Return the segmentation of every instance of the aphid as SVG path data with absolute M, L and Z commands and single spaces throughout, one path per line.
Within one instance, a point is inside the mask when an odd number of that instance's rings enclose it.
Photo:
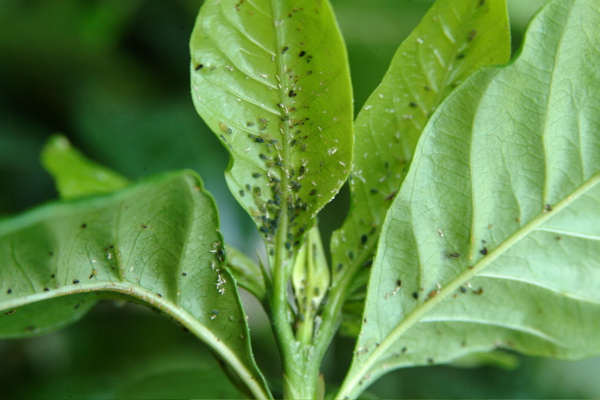
M 458 60 L 463 59 L 465 56 L 465 54 L 461 53 L 462 54 L 458 54 L 456 58 Z
M 220 313 L 216 310 L 212 310 L 211 313 L 210 319 L 213 320 L 217 318 L 217 317 Z
M 546 204 L 544 210 L 544 212 L 549 212 L 553 210 L 552 206 L 550 204 Z
M 463 294 L 467 292 L 467 288 L 466 288 L 463 286 L 461 286 L 460 289 L 461 293 L 463 293 Z
M 297 94 L 293 91 L 295 90 L 291 90 L 288 92 L 288 96 L 291 97 L 295 97 Z
M 398 191 L 393 191 L 393 192 L 389 194 L 389 195 L 385 197 L 385 200 L 392 200 L 395 196 L 397 192 Z
M 184 277 L 188 275 L 186 274 L 188 273 L 182 272 L 182 276 L 184 276 Z
M 197 71 L 203 68 L 203 64 L 198 64 L 197 66 L 196 64 L 195 71 Z
M 146 229 L 148 226 L 144 224 L 140 225 L 141 228 Z
M 418 107 L 417 103 L 413 102 L 411 102 L 410 101 L 409 106 L 414 108 Z
M 49 252 L 48 253 L 49 256 L 53 256 L 54 254 L 55 253 L 51 251 Z
M 370 189 L 370 193 L 372 194 L 376 194 L 380 191 L 379 190 L 375 188 L 371 188 L 373 189 Z
M 304 50 L 299 53 L 299 57 L 303 57 L 306 53 Z
M 456 258 L 460 257 L 460 254 L 458 253 L 450 253 L 449 255 L 448 253 L 448 258 Z
M 367 243 L 368 239 L 367 235 L 363 234 L 361 237 L 361 242 L 363 246 Z
M 81 226 L 82 229 L 85 229 L 87 227 L 87 223 L 83 223 Z
M 259 178 L 263 175 L 261 173 L 255 172 L 253 174 L 252 172 L 252 177 L 255 178 Z
M 478 295 L 482 295 L 483 293 L 483 288 L 480 287 L 478 290 L 474 291 L 473 290 L 473 294 Z
M 46 287 L 43 289 L 45 292 L 48 292 L 50 289 Z
M 474 40 L 477 35 L 477 31 L 474 29 L 470 31 L 468 36 L 468 40 L 470 41 Z
M 239 190 L 239 195 L 242 197 L 244 197 L 245 193 L 245 191 L 243 190 Z
M 416 301 L 418 298 L 418 292 L 413 292 L 412 296 Z
M 309 196 L 314 196 L 317 192 L 317 190 L 316 189 L 312 189 L 310 193 L 309 192 Z
M 281 54 L 285 54 L 285 53 L 289 48 L 290 47 L 286 46 L 284 47 L 283 48 Z
M 219 127 L 222 132 L 229 134 L 233 133 L 232 132 L 231 128 L 230 128 L 225 124 L 223 122 L 219 122 Z
M 482 255 L 486 255 L 488 254 L 488 250 L 487 247 L 482 247 L 484 248 L 480 250 L 480 252 Z
M 8 288 L 10 289 L 7 289 L 6 293 L 9 295 L 12 294 L 12 289 Z
M 72 281 L 74 285 L 75 284 L 78 284 L 80 281 L 76 279 Z

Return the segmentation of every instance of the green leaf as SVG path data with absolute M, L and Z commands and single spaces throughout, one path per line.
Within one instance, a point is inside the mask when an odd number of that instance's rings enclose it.
M 191 76 L 192 96 L 198 112 L 228 149 L 231 159 L 226 175 L 230 190 L 255 221 L 268 245 L 276 238 L 281 247 L 299 246 L 304 232 L 314 225 L 317 212 L 333 198 L 346 179 L 350 168 L 353 142 L 352 121 L 352 98 L 346 52 L 329 1 L 269 0 L 240 1 L 236 0 L 209 0 L 201 8 L 191 40 Z
M 510 39 L 505 1 L 488 1 L 470 0 L 464 1 L 438 0 L 411 34 L 399 47 L 383 80 L 367 101 L 356 120 L 356 143 L 354 153 L 354 163 L 350 180 L 352 197 L 351 210 L 342 228 L 334 233 L 331 243 L 335 280 L 354 275 L 361 266 L 371 264 L 383 219 L 404 178 L 418 139 L 427 121 L 433 112 L 452 90 L 475 71 L 483 66 L 508 62 L 510 54 Z M 367 274 L 369 270 L 363 268 L 363 274 Z
M 43 150 L 42 157 L 42 164 L 54 178 L 61 198 L 68 199 L 97 194 L 109 193 L 120 189 L 128 185 L 128 180 L 115 172 L 89 160 L 73 147 L 65 137 L 56 135 L 49 140 Z
M 600 296 L 598 290 L 600 279 L 600 71 L 597 67 L 600 56 L 600 4 L 594 0 L 558 0 L 550 2 L 530 25 L 520 57 L 507 67 L 488 69 L 474 75 L 445 101 L 424 130 L 408 175 L 386 219 L 371 276 L 363 323 L 350 372 L 339 395 L 353 397 L 387 370 L 408 366 L 445 363 L 469 353 L 506 348 L 534 355 L 574 359 L 600 354 Z
M 132 384 L 120 391 L 113 399 L 124 399 L 128 400 L 139 399 L 155 399 L 159 398 L 170 399 L 228 399 L 239 398 L 239 393 L 218 369 L 198 368 L 193 369 L 175 370 L 152 375 Z
M 265 299 L 266 289 L 262 268 L 242 252 L 237 249 L 227 245 L 227 253 L 228 265 L 238 285 L 253 294 L 257 299 L 261 301 Z
M 204 191 L 199 177 L 192 172 L 168 174 L 141 182 L 126 189 L 109 195 L 48 205 L 0 223 L 0 337 L 7 338 L 41 334 L 74 322 L 99 300 L 105 298 L 125 298 L 151 306 L 167 314 L 202 340 L 237 373 L 257 398 L 268 398 L 269 392 L 251 354 L 248 329 L 233 278 L 225 267 L 222 238 L 218 230 L 218 217 L 212 197 Z

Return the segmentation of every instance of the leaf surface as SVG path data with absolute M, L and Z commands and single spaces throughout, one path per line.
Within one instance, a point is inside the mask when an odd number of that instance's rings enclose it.
M 350 372 L 338 396 L 353 397 L 386 371 L 400 367 L 447 362 L 467 354 L 503 347 L 535 355 L 573 359 L 600 354 L 599 335 L 600 285 L 600 69 L 596 68 L 600 59 L 600 4 L 591 0 L 558 0 L 550 2 L 530 24 L 521 54 L 510 66 L 479 71 L 446 100 L 429 122 L 420 141 L 410 171 L 386 219 L 371 276 L 363 322 Z
M 113 171 L 88 159 L 72 146 L 65 136 L 54 136 L 48 142 L 42 151 L 42 164 L 54 178 L 61 198 L 69 199 L 97 194 L 106 194 L 123 188 L 129 183 L 127 179 Z
M 438 106 L 454 88 L 482 66 L 504 63 L 510 59 L 510 38 L 506 5 L 504 1 L 491 1 L 483 3 L 478 0 L 458 1 L 438 0 L 411 34 L 399 47 L 383 80 L 367 101 L 356 120 L 356 141 L 350 185 L 352 197 L 351 210 L 341 229 L 334 233 L 331 244 L 335 281 L 353 276 L 357 270 L 364 276 L 357 279 L 365 281 L 369 270 L 359 268 L 371 265 L 380 229 L 387 211 L 404 178 L 418 139 L 427 121 Z M 351 323 L 352 317 L 346 314 L 344 323 Z
M 332 199 L 346 179 L 350 167 L 353 143 L 351 90 L 346 52 L 329 1 L 295 0 L 209 0 L 202 6 L 191 40 L 191 75 L 192 95 L 197 111 L 229 150 L 231 159 L 226 175 L 230 190 L 255 221 L 267 243 L 271 243 L 279 231 L 282 247 L 284 240 L 293 246 L 299 246 L 304 232 L 314 225 L 317 212 Z
M 269 397 L 268 390 L 251 354 L 248 329 L 233 278 L 225 267 L 223 243 L 218 228 L 218 217 L 212 197 L 204 191 L 199 177 L 190 172 L 168 174 L 133 185 L 128 189 L 105 196 L 48 205 L 0 223 L 0 337 L 9 338 L 41 334 L 76 321 L 99 300 L 105 298 L 125 298 L 151 306 L 164 312 L 201 339 L 238 374 L 255 396 L 262 398 Z

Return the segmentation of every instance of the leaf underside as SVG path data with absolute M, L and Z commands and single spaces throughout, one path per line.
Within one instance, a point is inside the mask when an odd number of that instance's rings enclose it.
M 404 178 L 419 137 L 427 121 L 435 110 L 451 91 L 482 66 L 494 65 L 508 62 L 510 55 L 510 36 L 505 1 L 491 1 L 483 3 L 478 0 L 459 1 L 449 0 L 437 0 L 419 25 L 398 49 L 380 85 L 369 98 L 357 118 L 355 126 L 356 138 L 353 167 L 350 179 L 352 197 L 351 210 L 342 228 L 334 233 L 331 244 L 335 279 L 340 280 L 347 274 L 354 274 L 359 267 L 371 265 L 380 229 L 387 211 Z M 369 268 L 362 268 L 356 283 L 366 280 Z M 345 323 L 355 324 L 350 321 L 351 315 L 347 313 Z M 358 307 L 359 314 L 354 316 L 359 322 L 362 308 Z M 364 286 L 361 290 L 364 296 Z
M 429 122 L 419 143 L 410 171 L 385 221 L 369 285 L 365 313 L 350 372 L 339 395 L 353 397 L 385 371 L 406 366 L 445 363 L 469 353 L 503 347 L 535 355 L 575 359 L 600 354 L 600 296 L 597 289 L 600 283 L 600 72 L 596 65 L 600 57 L 600 6 L 595 0 L 559 0 L 550 2 L 530 24 L 521 55 L 508 67 L 487 69 L 476 74 L 447 99 Z
M 282 227 L 289 246 L 299 246 L 304 232 L 314 225 L 317 212 L 332 199 L 346 179 L 350 167 L 353 140 L 351 91 L 346 52 L 329 1 L 293 0 L 208 0 L 202 7 L 190 42 L 192 95 L 197 111 L 228 149 L 231 157 L 226 176 L 230 190 L 255 221 L 267 244 L 271 243 Z
M 161 310 L 199 337 L 238 372 L 257 396 L 268 397 L 265 383 L 255 365 L 251 354 L 248 329 L 233 278 L 225 267 L 222 239 L 218 229 L 218 217 L 212 197 L 203 190 L 201 181 L 193 172 L 167 174 L 135 184 L 124 190 L 110 195 L 48 205 L 0 223 L 0 337 L 6 338 L 39 335 L 72 323 L 83 316 L 99 299 L 119 297 L 142 303 Z

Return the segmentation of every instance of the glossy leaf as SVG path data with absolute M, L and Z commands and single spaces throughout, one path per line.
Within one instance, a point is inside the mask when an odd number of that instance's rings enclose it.
M 213 199 L 203 188 L 199 177 L 192 173 L 171 173 L 136 184 L 125 190 L 105 196 L 48 205 L 0 223 L 0 337 L 9 338 L 42 334 L 76 321 L 100 299 L 118 297 L 140 302 L 162 311 L 200 338 L 239 375 L 253 394 L 260 398 L 269 397 L 268 390 L 253 361 L 246 322 L 233 278 L 225 267 L 222 239 L 218 229 L 218 218 Z
M 110 193 L 124 187 L 128 184 L 128 180 L 119 174 L 86 158 L 78 150 L 71 146 L 67 138 L 58 135 L 51 138 L 43 149 L 42 160 L 43 165 L 54 178 L 61 198 L 70 199 L 89 195 Z
M 438 0 L 428 12 L 419 25 L 399 47 L 383 80 L 367 101 L 356 120 L 356 144 L 354 152 L 354 163 L 350 182 L 352 195 L 351 210 L 342 228 L 334 233 L 331 244 L 336 281 L 349 274 L 353 275 L 363 265 L 367 267 L 371 264 L 380 229 L 387 211 L 404 178 L 420 134 L 431 114 L 453 89 L 482 66 L 504 63 L 510 59 L 510 38 L 506 5 L 504 1 L 488 1 L 470 0 L 464 1 Z M 363 274 L 367 274 L 369 269 L 363 269 Z
M 534 355 L 574 359 L 600 354 L 600 293 L 600 133 L 600 70 L 596 67 L 600 56 L 600 4 L 593 0 L 554 0 L 531 23 L 521 55 L 508 67 L 488 69 L 474 75 L 444 102 L 425 129 L 407 177 L 385 221 L 369 285 L 364 318 L 351 369 L 339 395 L 353 397 L 387 370 L 408 366 L 445 363 L 469 353 L 506 348 Z
M 289 0 L 276 1 L 266 0 L 241 1 L 235 0 L 209 0 L 202 6 L 191 40 L 191 75 L 192 95 L 196 109 L 230 152 L 231 160 L 226 176 L 230 190 L 255 221 L 268 245 L 279 234 L 280 246 L 299 246 L 304 232 L 314 225 L 317 212 L 332 199 L 346 179 L 350 167 L 353 141 L 351 91 L 346 52 L 329 1 Z

